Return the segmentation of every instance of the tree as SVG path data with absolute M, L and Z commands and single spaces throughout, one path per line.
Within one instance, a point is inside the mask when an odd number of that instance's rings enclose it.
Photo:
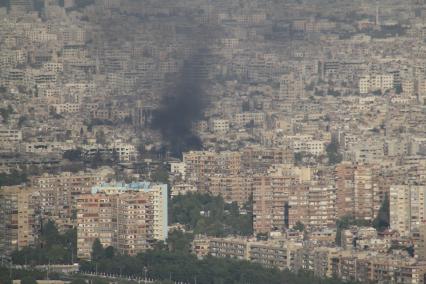
M 25 264 L 36 265 L 42 265 L 50 263 L 61 264 L 70 264 L 74 263 L 74 260 L 77 253 L 76 248 L 77 234 L 75 228 L 67 230 L 62 235 L 58 232 L 54 223 L 50 221 L 43 224 L 42 231 L 40 237 L 40 245 L 36 247 L 24 247 L 23 249 L 14 251 L 11 256 L 14 264 L 27 265 Z
M 10 105 L 6 108 L 0 108 L 0 117 L 1 115 L 3 119 L 6 123 L 9 119 L 10 115 L 14 112 L 13 108 Z
M 382 95 L 382 91 L 379 89 L 380 90 L 376 90 L 372 92 L 372 94 L 378 96 Z
M 23 171 L 13 170 L 9 173 L 11 174 L 4 173 L 0 173 L 0 188 L 1 186 L 5 186 L 18 185 L 27 182 L 28 180 L 26 172 Z
M 103 145 L 106 144 L 106 137 L 104 132 L 102 131 L 104 130 L 101 130 L 96 133 L 96 143 Z
M 160 168 L 156 170 L 151 174 L 151 179 L 155 182 L 159 182 L 167 184 L 169 183 L 169 175 L 167 170 Z
M 179 223 L 185 225 L 189 230 L 193 230 L 195 234 L 205 234 L 213 236 L 240 235 L 252 235 L 253 231 L 252 222 L 252 213 L 251 204 L 244 206 L 247 207 L 243 215 L 236 204 L 226 204 L 221 196 L 212 196 L 208 194 L 195 193 L 178 196 L 172 199 L 169 208 L 169 215 L 172 223 Z
M 105 254 L 104 248 L 103 247 L 99 239 L 100 238 L 96 238 L 93 243 L 92 248 L 91 258 L 96 261 L 101 259 L 104 258 Z
M 294 155 L 294 159 L 296 163 L 296 164 L 300 164 L 303 160 L 303 154 L 300 152 L 296 152 Z
M 385 193 L 385 195 L 378 213 L 376 217 L 373 221 L 373 227 L 377 229 L 375 230 L 382 231 L 388 228 L 390 224 L 390 215 L 389 202 L 389 198 L 387 193 Z
M 109 282 L 107 280 L 99 278 L 96 278 L 92 280 L 91 283 L 94 284 L 109 284 Z
M 47 254 L 49 261 L 50 262 L 54 264 L 61 263 L 64 258 L 65 260 L 67 253 L 66 249 L 63 246 L 59 245 L 54 245 L 48 250 Z
M 36 278 L 35 280 L 32 276 L 25 276 L 27 277 L 23 277 L 21 280 L 21 284 L 37 284 Z
M 87 284 L 87 282 L 85 280 L 80 278 L 76 278 L 75 280 L 74 278 L 71 282 L 71 284 Z
M 331 165 L 339 163 L 342 161 L 342 156 L 339 152 L 339 146 L 337 142 L 333 140 L 330 144 L 327 145 L 326 150 L 329 162 Z
M 47 221 L 47 222 L 43 224 L 41 235 L 41 239 L 43 244 L 43 247 L 45 247 L 49 248 L 56 244 L 60 241 L 60 236 L 58 231 L 54 222 L 50 220 Z
M 114 257 L 115 253 L 114 247 L 110 246 L 109 246 L 105 249 L 105 253 L 104 253 L 106 258 L 110 258 L 110 259 Z
M 297 221 L 295 225 L 294 224 L 293 229 L 297 230 L 298 231 L 303 232 L 305 230 L 305 226 L 302 222 L 298 221 Z
M 169 251 L 174 252 L 178 251 L 182 253 L 189 253 L 191 248 L 191 243 L 193 239 L 193 235 L 188 233 L 184 233 L 183 231 L 179 230 L 174 230 L 169 233 L 167 241 Z
M 28 119 L 27 116 L 23 115 L 25 116 L 20 116 L 18 122 L 18 127 L 21 128 Z
M 75 5 L 76 9 L 82 9 L 86 7 L 87 6 L 94 4 L 95 1 L 93 0 L 75 0 Z
M 40 0 L 35 0 L 34 3 L 34 9 L 40 13 L 43 12 L 44 8 L 45 8 L 44 3 L 44 1 Z
M 403 90 L 401 85 L 397 85 L 395 88 L 395 89 L 396 94 L 400 94 L 404 91 Z

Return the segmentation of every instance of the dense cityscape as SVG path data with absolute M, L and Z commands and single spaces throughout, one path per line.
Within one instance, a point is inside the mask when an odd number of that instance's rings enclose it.
M 426 123 L 426 65 L 426 0 L 0 0 L 0 284 L 100 284 L 173 283 L 177 284 L 348 283 L 426 283 Z

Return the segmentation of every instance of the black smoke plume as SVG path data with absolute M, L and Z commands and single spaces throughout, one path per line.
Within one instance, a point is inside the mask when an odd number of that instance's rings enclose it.
M 160 108 L 154 114 L 152 122 L 152 127 L 160 131 L 162 135 L 163 142 L 167 152 L 176 157 L 180 157 L 183 152 L 191 150 L 198 150 L 202 148 L 202 141 L 193 130 L 193 123 L 198 121 L 203 118 L 203 113 L 208 103 L 205 90 L 206 86 L 206 72 L 208 72 L 205 62 L 208 53 L 207 49 L 200 48 L 184 62 L 183 66 L 178 75 L 172 82 L 163 95 Z

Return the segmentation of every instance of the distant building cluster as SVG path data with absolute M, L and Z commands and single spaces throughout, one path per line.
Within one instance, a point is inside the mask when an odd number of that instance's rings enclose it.
M 425 259 L 420 255 L 415 258 L 408 257 L 397 253 L 390 255 L 385 252 L 392 241 L 388 236 L 378 239 L 376 231 L 356 230 L 356 243 L 359 247 L 364 246 L 374 245 L 374 253 L 371 248 L 367 249 L 356 249 L 352 245 L 354 232 L 349 230 L 344 232 L 344 237 L 348 236 L 349 245 L 345 248 L 338 248 L 330 246 L 318 246 L 315 239 L 310 242 L 300 240 L 300 236 L 288 236 L 267 241 L 259 241 L 255 239 L 231 238 L 212 238 L 200 237 L 193 240 L 192 251 L 200 258 L 210 255 L 217 257 L 245 260 L 260 264 L 266 267 L 284 269 L 296 272 L 301 270 L 312 271 L 317 277 L 339 278 L 345 281 L 357 281 L 361 283 L 377 282 L 400 283 L 423 283 L 425 271 Z M 419 243 L 424 242 L 424 234 L 418 239 Z
M 92 244 L 98 238 L 103 246 L 113 246 L 120 253 L 126 255 L 134 255 L 150 248 L 150 241 L 157 240 L 166 240 L 168 228 L 167 194 L 167 185 L 159 185 L 147 183 L 134 183 L 130 184 L 102 184 L 92 188 L 91 194 L 79 195 L 77 201 L 77 243 L 78 247 L 77 256 L 83 258 L 91 258 Z
M 3 217 L 0 221 L 0 253 L 7 255 L 14 251 L 37 243 L 43 223 L 47 220 L 54 221 L 60 232 L 70 228 L 77 228 L 77 257 L 90 260 L 93 241 L 99 239 L 102 245 L 115 247 L 119 253 L 132 255 L 150 248 L 153 240 L 167 240 L 168 224 L 167 202 L 168 198 L 167 185 L 147 182 L 127 183 L 107 183 L 103 182 L 111 172 L 107 169 L 101 169 L 97 171 L 73 173 L 65 172 L 58 175 L 45 175 L 33 177 L 28 185 L 3 187 L 0 193 L 0 212 Z
M 93 242 L 98 238 L 104 247 L 112 246 L 122 254 L 134 255 L 149 248 L 155 240 L 167 240 L 168 229 L 182 224 L 169 224 L 168 207 L 171 198 L 196 192 L 222 197 L 226 203 L 235 203 L 241 212 L 252 215 L 253 239 L 205 237 L 194 240 L 194 252 L 200 256 L 233 257 L 293 271 L 310 270 L 317 276 L 378 283 L 425 283 L 426 267 L 425 231 L 426 227 L 426 0 L 386 1 L 343 0 L 339 1 L 253 0 L 237 1 L 179 0 L 174 1 L 94 0 L 10 0 L 0 2 L 0 256 L 38 244 L 42 222 L 53 221 L 61 233 L 71 228 L 77 228 L 77 258 L 90 259 Z

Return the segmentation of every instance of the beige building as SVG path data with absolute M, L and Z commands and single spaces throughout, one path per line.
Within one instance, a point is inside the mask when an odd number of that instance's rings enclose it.
M 393 185 L 390 189 L 390 227 L 395 230 L 396 230 L 403 236 L 409 236 L 412 230 L 417 229 L 423 224 L 426 219 L 426 210 L 425 206 L 426 202 L 426 186 L 402 185 Z
M 36 209 L 32 199 L 34 192 L 31 188 L 21 186 L 0 187 L 0 254 L 8 255 L 15 250 L 19 250 L 27 246 L 34 244 L 37 236 L 36 220 L 35 211 Z
M 367 94 L 367 93 L 379 90 L 383 92 L 387 90 L 393 89 L 394 85 L 394 78 L 393 74 L 382 74 L 380 75 L 367 75 L 360 78 L 359 83 L 359 90 L 360 94 Z
M 90 258 L 92 245 L 95 239 L 99 238 L 104 247 L 113 246 L 119 253 L 124 254 L 134 255 L 149 248 L 152 240 L 163 240 L 167 239 L 167 185 L 157 184 L 152 184 L 148 182 L 139 182 L 141 183 L 123 184 L 104 184 L 92 188 L 91 194 L 79 195 L 77 199 L 77 256 L 84 259 Z
M 90 172 L 77 172 L 79 173 L 64 172 L 55 175 L 46 173 L 40 176 L 30 177 L 30 186 L 37 192 L 36 196 L 37 202 L 44 217 L 53 220 L 56 224 L 59 230 L 62 231 L 68 228 L 76 226 L 76 209 L 77 197 L 82 194 L 86 194 L 90 193 L 92 187 L 102 182 L 105 177 L 112 172 L 107 169 Z
M 299 263 L 298 253 L 302 248 L 302 244 L 293 242 L 281 240 L 263 241 L 257 241 L 253 239 L 237 238 L 211 238 L 201 237 L 194 240 L 192 245 L 194 253 L 201 258 L 209 254 L 216 257 L 225 257 L 243 260 L 247 260 L 269 268 L 273 268 L 295 270 L 300 266 Z
M 250 198 L 253 192 L 252 184 L 252 180 L 251 176 L 239 175 L 211 175 L 208 180 L 208 191 L 214 195 L 220 195 L 224 198 L 225 202 L 236 202 L 240 205 L 245 204 Z

